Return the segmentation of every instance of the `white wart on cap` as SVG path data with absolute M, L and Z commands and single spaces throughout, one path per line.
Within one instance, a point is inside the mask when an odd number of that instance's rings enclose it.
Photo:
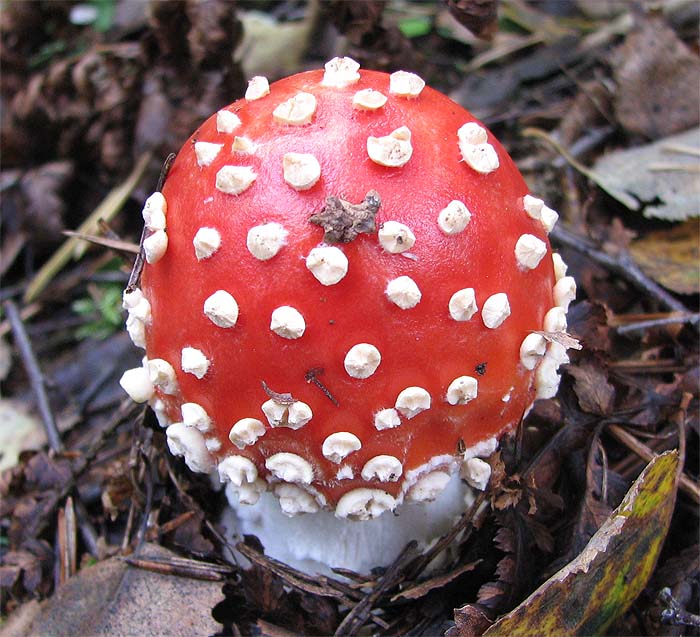
M 224 290 L 217 290 L 205 300 L 203 308 L 204 313 L 210 321 L 219 327 L 224 328 L 230 328 L 236 325 L 238 319 L 239 311 L 238 304 L 232 295 L 228 292 Z
M 294 308 L 289 306 L 282 306 L 277 308 L 272 312 L 270 325 L 270 329 L 278 335 L 287 339 L 297 339 L 302 337 L 305 331 L 306 327 L 304 318 L 300 312 Z
M 268 260 L 277 255 L 280 250 L 287 242 L 288 232 L 282 225 L 276 222 L 270 222 L 252 227 L 248 232 L 246 242 L 247 249 L 256 258 L 263 261 Z
M 381 359 L 381 355 L 378 349 L 374 345 L 367 343 L 360 343 L 350 348 L 347 353 L 344 360 L 344 366 L 347 374 L 353 378 L 360 379 L 366 379 L 373 375 L 379 366 Z
M 367 152 L 371 160 L 377 164 L 388 167 L 400 167 L 405 165 L 411 158 L 413 151 L 411 143 L 411 132 L 405 125 L 385 136 L 379 137 L 369 136 L 367 140 Z
M 401 276 L 390 281 L 387 285 L 385 292 L 388 299 L 397 306 L 403 310 L 407 310 L 416 306 L 421 300 L 422 294 L 418 286 L 414 280 L 407 276 Z
M 482 319 L 485 326 L 491 329 L 495 329 L 501 325 L 510 315 L 511 311 L 507 295 L 506 293 L 497 293 L 487 298 L 482 309 Z
M 321 246 L 312 249 L 306 259 L 306 267 L 321 284 L 327 286 L 336 284 L 344 278 L 348 270 L 348 260 L 344 253 L 338 248 L 334 246 Z
M 430 408 L 431 404 L 431 397 L 428 391 L 421 387 L 413 386 L 405 389 L 400 392 L 396 400 L 395 409 L 408 419 L 410 419 L 422 412 Z

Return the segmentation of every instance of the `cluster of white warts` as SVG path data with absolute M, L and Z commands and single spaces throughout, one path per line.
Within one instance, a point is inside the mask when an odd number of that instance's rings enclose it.
M 166 426 L 170 451 L 184 457 L 190 469 L 206 473 L 215 469 L 211 453 L 220 450 L 220 440 L 206 435 L 212 431 L 211 419 L 202 407 L 194 403 L 182 404 L 182 422 L 167 424 L 162 402 L 154 397 L 156 388 L 166 395 L 178 392 L 174 368 L 163 359 L 145 359 L 142 367 L 126 371 L 120 382 L 135 402 L 150 401 Z M 343 495 L 336 507 L 337 516 L 365 519 L 394 508 L 404 499 L 433 500 L 447 483 L 455 463 L 454 456 L 446 456 L 405 474 L 402 492 L 397 499 L 380 489 L 360 488 Z M 312 464 L 296 454 L 281 452 L 268 457 L 264 462 L 283 510 L 289 514 L 317 511 L 326 501 L 312 486 L 314 474 Z M 533 332 L 522 341 L 519 361 L 528 370 L 536 369 L 535 383 L 538 399 L 555 396 L 559 383 L 558 367 L 569 360 L 564 347 Z M 242 455 L 230 455 L 217 465 L 221 481 L 236 484 L 241 502 L 253 504 L 267 487 L 253 462 Z M 487 140 L 486 129 L 471 121 L 456 131 L 463 160 L 480 174 L 498 169 L 498 156 Z M 167 250 L 166 216 L 168 203 L 158 191 L 147 199 L 143 211 L 147 235 L 143 243 L 147 263 L 159 262 Z M 430 408 L 433 397 L 424 388 L 412 386 L 400 391 L 394 405 L 373 415 L 376 430 L 390 429 Z M 366 149 L 371 160 L 384 166 L 399 167 L 408 162 L 412 154 L 410 129 L 403 126 L 383 138 L 368 137 Z M 556 283 L 553 290 L 555 303 L 544 318 L 543 332 L 566 331 L 566 311 L 576 292 L 574 278 L 566 276 L 566 266 L 558 254 L 553 254 Z M 306 268 L 324 286 L 336 285 L 348 272 L 348 259 L 339 247 L 322 245 L 312 249 L 306 259 Z M 281 224 L 272 222 L 250 228 L 246 242 L 249 252 L 260 261 L 273 258 L 286 244 L 288 233 Z M 287 152 L 282 165 L 285 182 L 297 190 L 307 190 L 317 182 L 322 170 L 314 155 Z M 311 407 L 300 401 L 285 405 L 270 398 L 260 408 L 270 427 L 302 428 L 313 418 Z M 353 479 L 353 469 L 342 461 L 363 446 L 359 438 L 350 432 L 337 432 L 325 438 L 321 451 L 325 458 L 339 466 L 337 479 Z M 373 375 L 381 363 L 381 352 L 371 343 L 357 343 L 345 354 L 344 367 L 350 377 L 363 380 Z M 145 328 L 151 319 L 149 302 L 138 289 L 124 295 L 124 307 L 128 310 L 127 329 L 136 345 L 145 349 Z M 216 327 L 234 329 L 240 312 L 236 300 L 227 290 L 218 290 L 204 301 L 203 312 Z M 301 93 L 274 108 L 273 120 L 286 125 L 309 124 L 316 109 L 316 98 L 311 94 Z M 381 247 L 391 254 L 408 253 L 417 239 L 409 227 L 397 221 L 384 221 L 376 236 Z M 365 481 L 396 482 L 404 475 L 401 460 L 389 454 L 368 459 L 359 474 Z M 284 339 L 300 339 L 305 332 L 305 319 L 296 307 L 282 306 L 273 311 L 269 329 Z M 223 192 L 238 195 L 252 186 L 257 177 L 251 167 L 226 165 L 216 173 L 216 187 Z M 385 291 L 388 300 L 403 310 L 410 310 L 422 300 L 419 287 L 409 276 L 401 276 L 387 283 Z M 439 213 L 435 222 L 446 236 L 464 232 L 473 215 L 462 201 L 450 201 Z M 521 235 L 513 249 L 516 263 L 521 270 L 534 270 L 546 254 L 546 244 L 532 234 Z M 473 486 L 484 489 L 491 473 L 489 465 L 479 458 L 494 451 L 477 448 L 460 458 L 461 473 Z M 348 58 L 337 58 L 327 64 L 322 85 L 344 87 L 359 80 L 359 65 Z M 254 444 L 268 430 L 262 419 L 250 417 L 233 424 L 228 438 L 240 449 Z M 511 315 L 507 293 L 499 292 L 484 300 L 480 317 L 487 328 L 496 329 Z M 446 309 L 454 321 L 469 321 L 479 310 L 473 287 L 455 291 Z M 466 375 L 454 379 L 447 388 L 444 398 L 449 405 L 464 405 L 478 396 L 478 380 Z M 404 98 L 417 98 L 425 84 L 417 75 L 400 71 L 391 75 L 389 93 Z M 192 240 L 197 260 L 212 258 L 221 246 L 221 235 L 215 228 L 201 227 Z M 212 364 L 203 351 L 187 346 L 181 350 L 181 370 L 202 380 Z M 527 195 L 523 200 L 524 211 L 550 232 L 559 215 L 537 198 Z M 355 93 L 354 107 L 372 110 L 382 108 L 388 98 L 378 91 L 369 88 Z M 194 149 L 199 166 L 210 165 L 224 145 L 196 141 Z M 242 123 L 236 114 L 222 109 L 217 115 L 217 131 L 233 133 Z M 259 99 L 270 93 L 266 78 L 252 79 L 245 99 Z M 234 137 L 234 152 L 254 152 L 254 144 L 245 138 Z

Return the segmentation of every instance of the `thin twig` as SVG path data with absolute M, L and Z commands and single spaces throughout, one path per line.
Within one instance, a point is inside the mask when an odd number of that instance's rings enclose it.
M 471 505 L 462 515 L 458 521 L 446 535 L 442 536 L 440 540 L 433 545 L 429 550 L 424 553 L 411 565 L 407 575 L 408 579 L 416 579 L 437 555 L 448 547 L 463 530 L 474 526 L 473 523 L 476 515 L 483 503 L 490 494 L 490 490 L 485 491 L 479 491 Z M 466 536 L 462 541 L 468 539 L 469 531 Z
M 69 237 L 73 237 L 98 245 L 119 251 L 135 254 L 138 254 L 139 250 L 139 246 L 131 242 L 81 233 L 79 232 L 66 230 L 62 233 Z
M 522 132 L 523 137 L 535 137 L 543 140 L 551 146 L 575 169 L 607 192 L 630 210 L 638 210 L 640 205 L 638 200 L 626 191 L 622 189 L 614 187 L 610 184 L 605 182 L 601 176 L 592 169 L 587 167 L 577 160 L 572 154 L 569 149 L 565 148 L 553 135 L 541 129 L 533 127 L 527 127 Z
M 615 126 L 608 125 L 603 127 L 591 129 L 584 135 L 573 143 L 569 149 L 571 156 L 577 158 L 593 149 L 615 132 Z M 561 156 L 554 159 L 552 166 L 557 169 L 565 167 L 567 163 L 565 158 Z
M 4 303 L 4 307 L 12 328 L 15 343 L 30 381 L 31 386 L 37 402 L 37 406 L 46 432 L 48 442 L 51 449 L 56 452 L 63 452 L 65 448 L 59 434 L 46 389 L 44 376 L 40 368 L 21 318 L 19 310 L 13 301 L 9 300 Z M 89 519 L 86 510 L 76 491 L 75 511 L 80 521 L 81 534 L 90 553 L 95 557 L 98 552 L 97 534 Z M 68 495 L 73 489 L 69 489 L 64 497 Z
M 627 324 L 618 326 L 616 330 L 618 334 L 623 334 L 636 331 L 642 331 L 652 328 L 681 323 L 686 323 L 695 324 L 700 322 L 700 313 L 686 313 L 673 316 L 629 323 Z
M 39 313 L 42 308 L 42 305 L 38 303 L 34 303 L 24 306 L 20 311 L 20 317 L 22 321 L 26 321 Z M 4 320 L 0 325 L 0 337 L 4 337 L 12 331 L 12 326 L 9 320 Z
M 168 475 L 175 486 L 180 497 L 187 509 L 194 510 L 201 515 L 205 525 L 211 535 L 219 544 L 224 549 L 228 552 L 230 560 L 238 564 L 236 553 L 234 548 L 222 534 L 215 524 L 210 520 L 196 500 L 186 491 L 175 472 L 172 462 L 173 457 L 166 453 L 165 458 Z
M 356 604 L 337 628 L 335 634 L 337 636 L 349 636 L 356 635 L 361 629 L 369 617 L 374 606 L 384 594 L 405 579 L 404 567 L 416 548 L 417 544 L 415 540 L 407 544 L 407 545 L 378 581 L 376 587 L 365 595 L 363 599 Z
M 657 457 L 656 453 L 619 425 L 611 424 L 607 428 L 608 432 L 615 438 L 647 463 Z M 686 475 L 681 474 L 679 481 L 679 486 L 680 490 L 693 499 L 696 503 L 700 503 L 700 486 L 694 482 Z
M 679 301 L 644 273 L 636 264 L 628 253 L 624 251 L 617 256 L 613 256 L 599 249 L 589 239 L 576 234 L 560 223 L 552 231 L 551 236 L 555 241 L 565 245 L 587 256 L 600 265 L 604 266 L 612 272 L 625 278 L 639 289 L 645 292 L 670 309 L 685 314 L 690 314 L 684 304 Z
M 37 407 L 46 433 L 50 448 L 58 453 L 64 450 L 49 401 L 44 377 L 34 353 L 17 306 L 12 300 L 8 300 L 3 305 L 7 316 L 10 323 L 16 346 L 28 375 L 31 387 L 37 402 Z

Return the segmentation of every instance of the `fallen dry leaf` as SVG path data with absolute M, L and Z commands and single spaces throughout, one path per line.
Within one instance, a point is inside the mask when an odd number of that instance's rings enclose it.
M 698 95 L 700 91 L 700 60 L 686 46 L 661 16 L 640 18 L 637 28 L 628 35 L 624 43 L 613 57 L 613 73 L 618 86 L 615 98 L 615 111 L 620 122 L 628 131 L 644 135 L 650 139 L 657 139 L 681 131 L 698 124 L 700 117 L 698 109 Z
M 113 558 L 83 569 L 57 590 L 34 614 L 30 614 L 23 626 L 12 624 L 0 630 L 0 637 L 27 637 L 37 635 L 51 635 L 55 637 L 81 635 L 103 636 L 148 634 L 155 637 L 161 635 L 170 637 L 215 634 L 220 627 L 211 616 L 211 610 L 221 597 L 221 583 L 197 580 L 159 574 L 131 567 L 121 560 Z M 162 557 L 173 556 L 169 551 L 154 545 L 146 545 L 141 556 Z
M 476 36 L 486 39 L 491 39 L 497 29 L 498 7 L 498 0 L 447 0 L 449 10 L 452 15 L 457 19 L 459 23 L 465 26 Z
M 667 230 L 661 230 L 653 232 L 631 244 L 630 251 L 635 261 L 646 274 L 668 289 L 681 294 L 697 294 L 700 290 L 700 271 L 697 266 L 700 261 L 700 245 L 698 239 L 700 235 L 700 221 L 690 220 Z
M 280 23 L 267 13 L 253 10 L 240 13 L 240 19 L 244 28 L 244 34 L 235 54 L 242 66 L 247 77 L 262 75 L 270 77 L 279 77 L 292 72 L 299 67 L 301 57 L 309 44 L 309 39 L 313 27 L 315 10 L 308 8 L 304 19 Z
M 683 220 L 700 215 L 700 173 L 698 169 L 698 154 L 700 150 L 700 129 L 695 129 L 646 145 L 609 153 L 602 156 L 595 163 L 589 176 L 609 194 L 634 210 L 642 210 L 645 217 L 655 217 L 671 221 Z
M 569 366 L 568 372 L 574 379 L 574 391 L 577 396 L 581 409 L 585 412 L 600 415 L 609 415 L 614 404 L 615 390 L 608 380 L 608 374 L 602 363 L 592 358 L 579 360 L 576 365 Z
M 652 573 L 665 538 L 675 504 L 676 480 L 679 459 L 677 451 L 669 451 L 657 457 L 648 465 L 629 490 L 623 501 L 594 536 L 580 555 L 548 580 L 521 604 L 490 627 L 483 635 L 528 635 L 553 636 L 603 634 L 608 626 L 625 612 L 643 589 Z
M 30 412 L 25 404 L 16 400 L 0 399 L 0 472 L 17 464 L 20 452 L 26 450 L 39 450 L 46 442 L 46 434 L 41 422 L 38 417 Z

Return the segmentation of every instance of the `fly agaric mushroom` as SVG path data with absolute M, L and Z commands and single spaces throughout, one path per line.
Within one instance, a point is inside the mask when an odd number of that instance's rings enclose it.
M 219 473 L 243 532 L 257 534 L 271 555 L 312 569 L 320 563 L 361 570 L 391 561 L 409 538 L 432 540 L 464 509 L 465 482 L 484 490 L 491 474 L 486 458 L 504 433 L 515 427 L 536 398 L 554 396 L 559 383 L 558 366 L 568 360 L 565 348 L 546 334 L 566 331 L 566 312 L 576 286 L 546 238 L 558 215 L 532 194 L 505 150 L 471 114 L 412 74 L 363 71 L 349 58 L 335 58 L 324 70 L 300 73 L 269 85 L 265 78 L 254 78 L 246 95 L 207 120 L 180 151 L 161 190 L 148 198 L 143 211 L 145 261 L 140 286 L 126 290 L 127 326 L 135 344 L 146 351 L 143 367 L 127 371 L 120 382 L 135 401 L 149 401 L 167 432 L 169 447 L 195 471 Z M 289 548 L 298 535 L 306 548 Z

